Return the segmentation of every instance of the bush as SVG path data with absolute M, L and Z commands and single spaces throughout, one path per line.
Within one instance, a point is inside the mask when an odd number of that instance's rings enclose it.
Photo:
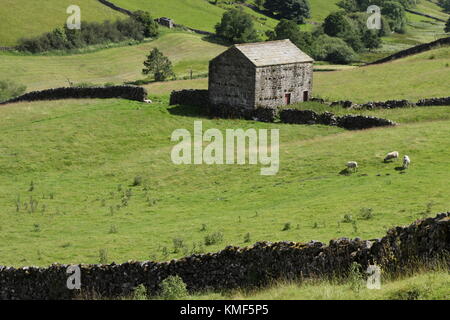
M 142 284 L 138 286 L 134 290 L 132 299 L 135 300 L 147 300 L 148 298 L 147 290 L 143 284 Z
M 340 39 L 341 38 L 330 37 L 326 35 L 320 35 L 313 44 L 312 51 L 313 57 L 317 60 L 325 60 L 333 63 L 342 64 L 346 64 L 350 63 L 356 59 L 356 55 L 353 49 L 346 44 L 344 40 Z
M 6 101 L 21 95 L 26 91 L 26 86 L 21 85 L 9 80 L 0 80 L 0 102 Z
M 91 45 L 120 42 L 127 40 L 131 40 L 142 41 L 147 33 L 148 35 L 150 32 L 145 23 L 141 18 L 130 18 L 119 20 L 114 22 L 106 21 L 102 23 L 92 22 L 82 22 L 82 28 L 79 30 L 70 30 L 65 26 L 61 28 L 57 28 L 52 31 L 33 38 L 20 39 L 17 48 L 20 51 L 34 53 L 39 53 L 54 50 L 60 50 L 67 51 L 72 49 L 81 48 Z
M 208 245 L 206 246 L 217 244 L 223 241 L 223 234 L 220 232 L 215 232 L 215 233 L 205 236 L 204 241 L 205 245 Z
M 185 284 L 181 277 L 177 276 L 170 276 L 162 281 L 160 285 L 160 291 L 159 295 L 161 299 L 168 300 L 175 300 L 184 298 L 188 296 L 188 292 Z

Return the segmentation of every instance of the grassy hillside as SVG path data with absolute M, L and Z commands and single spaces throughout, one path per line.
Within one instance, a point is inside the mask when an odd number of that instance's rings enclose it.
M 190 27 L 213 32 L 214 30 L 214 25 L 219 22 L 225 10 L 209 3 L 208 1 L 202 0 L 154 0 L 150 1 L 144 0 L 114 0 L 114 3 L 129 10 L 145 10 L 150 12 L 155 17 L 168 17 L 174 19 L 176 23 L 182 24 Z
M 36 36 L 60 26 L 64 25 L 69 16 L 66 12 L 67 7 L 71 5 L 78 5 L 81 10 L 81 16 L 83 21 L 95 21 L 114 20 L 125 16 L 103 5 L 96 0 L 50 0 L 40 1 L 18 0 L 1 0 L 0 23 L 0 46 L 11 46 L 16 44 L 18 39 L 22 37 L 29 37 Z
M 169 33 L 162 36 L 157 40 L 138 45 L 113 48 L 85 54 L 54 56 L 43 56 L 13 55 L 5 53 L 0 53 L 0 79 L 10 79 L 25 84 L 29 90 L 48 88 L 68 85 L 67 78 L 74 82 L 86 81 L 96 83 L 114 82 L 119 83 L 127 81 L 140 79 L 144 77 L 141 73 L 143 67 L 142 63 L 152 48 L 157 47 L 172 60 L 175 72 L 180 75 L 186 75 L 191 68 L 195 74 L 207 72 L 208 68 L 208 61 L 223 51 L 225 47 L 205 41 L 198 35 L 185 33 Z
M 357 102 L 366 102 L 375 100 L 404 99 L 417 100 L 421 98 L 445 96 L 449 95 L 448 86 L 443 85 L 450 82 L 450 47 L 445 47 L 380 65 L 346 69 L 332 72 L 314 72 L 314 89 L 313 94 L 317 97 L 322 97 L 332 101 L 341 100 L 351 100 Z M 154 94 L 168 94 L 173 90 L 188 88 L 206 89 L 208 85 L 207 79 L 197 79 L 192 81 L 182 81 L 163 83 L 155 83 L 145 87 Z M 323 66 L 315 66 L 319 69 Z
M 416 11 L 428 14 L 435 17 L 445 20 L 449 19 L 449 14 L 445 13 L 442 8 L 438 5 L 436 0 L 432 1 L 433 0 L 420 0 L 415 9 Z
M 394 109 L 389 116 L 394 120 L 402 119 L 402 125 L 396 128 L 351 132 L 332 127 L 271 124 L 234 120 L 203 119 L 193 108 L 167 107 L 167 99 L 152 97 L 156 103 L 151 105 L 119 100 L 92 100 L 43 102 L 14 104 L 0 108 L 0 168 L 0 218 L 1 222 L 0 245 L 2 265 L 46 265 L 55 261 L 95 263 L 99 261 L 99 249 L 107 249 L 109 261 L 156 259 L 163 260 L 193 252 L 219 250 L 227 244 L 247 245 L 243 238 L 250 232 L 250 242 L 262 240 L 286 240 L 307 241 L 313 239 L 325 241 L 340 236 L 371 238 L 382 236 L 388 227 L 409 223 L 419 217 L 448 209 L 450 196 L 447 191 L 450 174 L 447 169 L 450 146 L 448 135 L 450 116 L 448 107 L 420 108 L 411 113 Z M 169 140 L 173 130 L 179 128 L 191 130 L 195 119 L 202 119 L 204 128 L 280 128 L 280 168 L 278 176 L 260 176 L 260 166 L 175 166 L 170 159 L 170 150 L 174 144 Z M 382 164 L 383 155 L 395 149 L 412 156 L 413 165 L 404 175 L 395 170 L 399 163 Z M 358 173 L 348 177 L 338 175 L 348 160 L 357 160 L 361 167 Z M 224 240 L 216 245 L 205 246 L 203 242 L 205 235 L 222 231 Z M 372 207 L 375 217 L 370 220 L 362 220 L 359 213 L 362 207 Z M 187 247 L 174 252 L 173 239 L 182 239 Z M 357 221 L 356 228 L 351 224 L 342 222 L 345 214 L 350 214 Z M 143 181 L 141 185 L 132 187 L 133 179 L 139 176 Z M 291 229 L 282 232 L 285 223 L 290 223 Z
M 419 99 L 423 97 L 449 96 L 449 89 L 446 83 L 450 83 L 450 47 L 445 47 L 384 64 L 373 66 L 369 66 L 336 72 L 316 73 L 314 81 L 314 94 L 331 100 L 342 100 L 349 99 L 358 102 L 364 102 L 381 99 L 383 100 L 392 99 Z

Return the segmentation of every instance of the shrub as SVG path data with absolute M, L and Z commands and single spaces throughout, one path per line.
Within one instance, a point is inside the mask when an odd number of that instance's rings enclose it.
M 143 284 L 140 284 L 140 285 L 136 287 L 133 293 L 133 295 L 132 299 L 135 300 L 146 300 L 148 299 L 147 290 Z
M 188 292 L 185 284 L 182 278 L 178 276 L 170 276 L 162 281 L 160 285 L 160 291 L 159 295 L 161 299 L 168 300 L 175 300 L 184 298 L 188 296 Z
M 142 185 L 142 177 L 140 176 L 136 176 L 133 181 L 132 186 L 138 186 Z
M 360 218 L 364 220 L 368 220 L 372 219 L 374 215 L 373 214 L 373 209 L 371 208 L 361 208 L 360 211 Z
M 219 232 L 216 232 L 212 234 L 208 234 L 204 239 L 204 242 L 206 246 L 217 244 L 222 242 L 223 240 L 223 233 Z
M 106 249 L 100 249 L 99 252 L 99 263 L 102 264 L 107 264 L 108 262 L 108 253 Z
M 23 94 L 26 90 L 26 86 L 21 85 L 9 80 L 0 80 L 0 102 L 6 101 L 13 98 L 17 97 Z
M 314 42 L 312 46 L 312 51 L 313 57 L 317 60 L 325 60 L 334 63 L 343 64 L 347 64 L 355 60 L 356 55 L 353 49 L 347 45 L 345 41 L 339 38 L 330 37 L 326 35 L 320 35 Z
M 284 224 L 282 231 L 285 231 L 290 230 L 291 226 L 291 224 L 292 223 L 288 222 Z
M 361 271 L 361 265 L 356 262 L 353 262 L 350 267 L 349 270 L 349 277 L 348 279 L 350 287 L 353 291 L 358 292 L 359 292 L 363 285 L 364 276 L 363 275 Z
M 343 219 L 342 222 L 345 223 L 351 223 L 353 220 L 352 215 L 346 214 L 345 214 Z

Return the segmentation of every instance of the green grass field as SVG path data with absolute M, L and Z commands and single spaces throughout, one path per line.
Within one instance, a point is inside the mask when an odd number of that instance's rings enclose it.
M 369 238 L 382 236 L 388 227 L 410 223 L 423 215 L 428 204 L 432 205 L 432 214 L 447 210 L 449 201 L 447 160 L 450 155 L 448 107 L 422 108 L 410 113 L 404 110 L 391 111 L 391 119 L 403 121 L 397 128 L 349 132 L 334 127 L 267 124 L 249 121 L 205 119 L 193 108 L 168 107 L 166 98 L 155 97 L 152 105 L 120 100 L 74 100 L 12 104 L 0 108 L 2 135 L 0 139 L 0 184 L 1 256 L 3 265 L 46 265 L 56 261 L 66 263 L 98 263 L 100 249 L 107 249 L 109 261 L 121 262 L 131 259 L 142 260 L 151 259 L 164 260 L 198 251 L 216 251 L 228 244 L 245 245 L 244 236 L 250 232 L 251 243 L 261 240 L 284 240 L 307 241 L 314 239 L 325 241 L 342 236 Z M 195 119 L 202 119 L 204 128 L 280 128 L 280 173 L 274 177 L 260 176 L 260 166 L 176 166 L 170 161 L 171 134 L 174 129 L 185 128 L 191 130 Z M 385 153 L 396 149 L 411 156 L 413 164 L 404 175 L 395 170 L 399 163 L 382 164 Z M 361 167 L 358 173 L 348 177 L 339 175 L 348 160 L 357 160 Z M 205 236 L 215 232 L 223 232 L 224 241 L 210 247 L 202 244 Z M 374 218 L 366 221 L 358 216 L 362 206 L 374 209 Z M 180 237 L 187 246 L 184 250 L 174 253 L 173 241 Z M 357 221 L 357 228 L 342 221 L 345 214 L 351 214 Z M 142 186 L 130 186 L 137 175 L 143 178 Z M 281 231 L 286 223 L 292 224 L 289 230 Z
M 350 282 L 343 282 L 318 280 L 308 281 L 304 283 L 279 283 L 267 288 L 260 290 L 247 292 L 238 290 L 230 292 L 220 293 L 200 294 L 186 297 L 187 299 L 208 300 L 222 300 L 226 299 L 245 300 L 450 300 L 450 294 L 448 289 L 450 286 L 450 273 L 443 269 L 442 271 L 421 272 L 408 277 L 404 277 L 393 280 L 381 280 L 381 289 L 377 290 L 368 289 L 363 285 L 359 290 L 355 290 Z
M 223 51 L 225 47 L 205 41 L 198 34 L 171 32 L 163 35 L 157 40 L 137 45 L 105 49 L 90 53 L 72 55 L 46 56 L 19 55 L 6 53 L 0 53 L 0 79 L 12 79 L 27 86 L 28 91 L 68 85 L 67 79 L 74 83 L 81 82 L 89 82 L 100 84 L 107 82 L 112 82 L 120 84 L 126 81 L 132 81 L 145 78 L 142 74 L 143 62 L 152 49 L 156 47 L 169 57 L 173 63 L 175 72 L 179 75 L 187 75 L 191 68 L 195 74 L 208 72 L 208 61 Z
M 445 84 L 450 83 L 450 47 L 445 47 L 388 63 L 335 72 L 324 72 L 315 74 L 314 85 L 314 95 L 334 101 L 348 99 L 357 102 L 364 102 L 376 100 L 401 99 L 415 100 L 426 97 L 449 96 L 449 87 Z
M 63 26 L 70 15 L 66 13 L 66 9 L 71 5 L 78 5 L 81 10 L 81 15 L 82 21 L 94 21 L 115 20 L 126 16 L 105 6 L 96 0 L 50 0 L 40 1 L 18 0 L 2 0 L 1 4 L 0 19 L 0 46 L 11 46 L 16 44 L 19 38 L 37 36 L 43 33 L 48 32 L 57 27 Z

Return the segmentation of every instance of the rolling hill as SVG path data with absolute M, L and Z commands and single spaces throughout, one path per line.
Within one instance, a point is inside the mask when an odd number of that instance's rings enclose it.
M 114 20 L 125 17 L 124 15 L 107 7 L 95 0 L 52 0 L 40 1 L 18 0 L 1 0 L 0 23 L 0 46 L 12 46 L 17 44 L 17 40 L 23 37 L 28 37 L 37 36 L 41 34 L 52 30 L 65 24 L 69 15 L 66 12 L 67 7 L 71 5 L 78 5 L 81 10 L 81 15 L 82 21 L 95 21 Z
M 74 83 L 83 82 L 90 82 L 98 84 L 102 84 L 107 82 L 122 83 L 126 81 L 138 80 L 144 77 L 141 73 L 143 67 L 142 63 L 152 48 L 158 47 L 163 53 L 169 56 L 174 65 L 175 72 L 180 75 L 186 75 L 191 68 L 195 74 L 207 72 L 209 60 L 223 51 L 225 47 L 205 41 L 198 35 L 190 33 L 179 33 L 175 32 L 166 34 L 154 41 L 132 46 L 126 46 L 100 50 L 95 52 L 82 54 L 57 56 L 19 55 L 0 52 L 0 79 L 12 79 L 26 85 L 29 91 L 41 89 L 68 85 L 67 79 Z

